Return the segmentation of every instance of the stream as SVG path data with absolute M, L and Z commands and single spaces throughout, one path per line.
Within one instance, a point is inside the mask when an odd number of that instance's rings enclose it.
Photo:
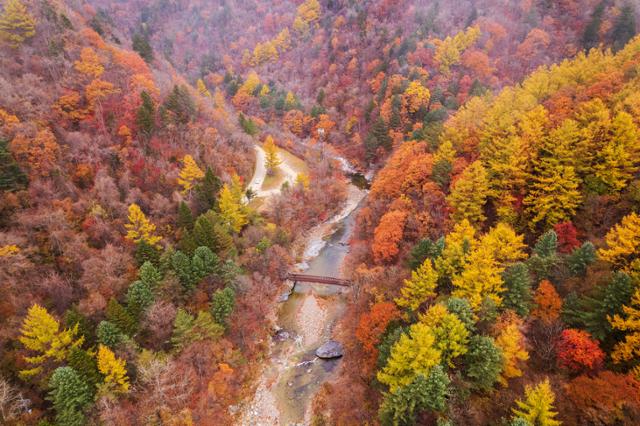
M 315 350 L 332 337 L 333 329 L 346 310 L 349 290 L 342 287 L 318 284 L 297 283 L 288 298 L 284 294 L 277 313 L 277 331 L 273 337 L 270 354 L 254 397 L 244 411 L 239 424 L 244 425 L 307 425 L 311 423 L 311 401 L 322 384 L 331 379 L 342 359 L 323 360 L 315 357 Z M 349 242 L 354 229 L 358 208 L 368 192 L 351 183 L 348 188 L 347 201 L 342 211 L 326 222 L 310 230 L 302 261 L 295 268 L 307 274 L 337 277 L 344 277 L 342 269 L 343 262 L 350 249 Z

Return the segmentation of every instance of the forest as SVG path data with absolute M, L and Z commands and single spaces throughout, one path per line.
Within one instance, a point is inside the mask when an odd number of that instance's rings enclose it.
M 635 0 L 277 0 L 0 0 L 0 424 L 50 426 L 115 425 L 488 425 L 507 426 L 640 425 L 640 34 L 640 4 Z M 340 277 L 349 287 L 291 283 L 293 272 Z M 326 341 L 340 345 L 338 356 L 328 361 L 315 350 Z

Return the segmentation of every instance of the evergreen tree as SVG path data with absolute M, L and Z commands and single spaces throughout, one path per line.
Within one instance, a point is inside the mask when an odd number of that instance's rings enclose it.
M 409 254 L 408 261 L 408 266 L 413 270 L 414 270 L 421 266 L 427 258 L 434 260 L 435 258 L 439 257 L 443 250 L 445 245 L 445 239 L 443 237 L 434 242 L 427 238 L 423 239 L 414 246 Z
M 599 42 L 599 34 L 606 5 L 605 1 L 601 1 L 595 8 L 591 15 L 591 19 L 585 28 L 582 39 L 582 44 L 585 50 L 589 50 L 593 48 L 598 46 Z
M 211 310 L 213 317 L 217 323 L 226 327 L 227 327 L 227 320 L 233 311 L 235 304 L 235 291 L 230 287 L 226 287 L 222 290 L 218 290 L 212 295 Z
M 581 246 L 573 250 L 573 251 L 567 260 L 569 268 L 572 274 L 579 276 L 584 276 L 587 271 L 587 267 L 595 261 L 597 257 L 595 246 L 591 242 L 587 241 Z
M 193 273 L 191 265 L 191 261 L 187 255 L 180 251 L 177 251 L 173 254 L 171 263 L 173 269 L 181 284 L 186 291 L 191 291 L 195 288 L 197 281 Z
M 187 230 L 191 230 L 194 225 L 194 220 L 192 212 L 186 202 L 181 201 L 179 205 L 177 223 L 178 227 L 183 228 Z
M 184 230 L 180 240 L 179 245 L 180 250 L 186 253 L 192 255 L 195 250 L 198 246 L 197 242 L 196 242 L 192 231 Z
M 214 228 L 214 222 L 211 221 L 212 215 L 208 215 L 200 215 L 196 220 L 192 233 L 194 241 L 198 247 L 202 246 L 207 247 L 214 252 L 218 252 L 219 246 L 216 232 Z
M 145 62 L 150 63 L 153 61 L 154 57 L 153 49 L 149 41 L 148 35 L 145 33 L 138 33 L 133 36 L 132 41 L 132 48 L 142 57 Z
M 75 348 L 70 351 L 68 359 L 68 365 L 76 371 L 89 386 L 93 394 L 97 386 L 102 380 L 102 378 L 98 370 L 97 363 L 94 357 L 88 352 L 79 348 Z
M 446 307 L 449 312 L 456 315 L 460 321 L 464 324 L 466 328 L 469 332 L 474 332 L 476 323 L 475 315 L 469 303 L 466 299 L 453 297 L 449 297 L 446 303 Z
M 378 118 L 365 138 L 365 145 L 367 160 L 369 161 L 373 160 L 378 148 L 382 147 L 388 151 L 392 148 L 392 142 L 386 123 L 382 117 L 378 117 Z
M 531 272 L 535 274 L 538 281 L 545 279 L 548 279 L 552 270 L 556 265 L 559 259 L 557 253 L 558 242 L 557 235 L 554 230 L 551 230 L 540 236 L 535 245 L 533 251 L 533 255 L 528 259 L 527 264 Z
M 159 270 L 155 267 L 153 263 L 146 261 L 148 262 L 143 263 L 139 270 L 139 279 L 148 286 L 151 290 L 155 289 L 162 278 L 162 275 Z
M 56 413 L 56 424 L 62 426 L 83 426 L 85 423 L 85 417 L 83 411 L 84 407 L 90 403 L 92 397 L 92 393 L 88 385 L 82 378 L 79 373 L 70 366 L 56 368 L 49 381 L 49 398 L 52 402 Z
M 196 112 L 196 106 L 193 99 L 185 86 L 179 85 L 175 85 L 163 104 L 161 108 L 161 115 L 164 121 L 178 125 L 185 125 L 195 118 Z
M 0 39 L 11 47 L 16 48 L 20 47 L 25 40 L 32 38 L 35 34 L 35 20 L 28 12 L 23 3 L 19 0 L 7 0 L 4 5 L 4 10 L 0 17 Z
M 122 340 L 123 337 L 122 332 L 117 325 L 109 321 L 103 320 L 98 324 L 96 332 L 97 336 L 98 342 L 112 348 L 116 347 Z
M 517 313 L 520 317 L 526 317 L 530 311 L 532 298 L 531 291 L 531 277 L 527 265 L 519 261 L 505 270 L 501 276 L 505 285 L 505 291 L 502 295 L 503 301 L 502 306 L 507 309 L 511 309 Z
M 28 181 L 26 174 L 22 171 L 17 163 L 8 149 L 8 141 L 0 138 L 0 191 L 13 191 L 27 187 Z
M 138 265 L 141 266 L 145 263 L 148 262 L 155 265 L 159 265 L 160 253 L 158 248 L 145 240 L 141 240 L 136 246 L 134 256 Z
M 196 198 L 201 208 L 197 211 L 203 212 L 213 208 L 217 208 L 217 197 L 219 192 L 222 187 L 222 181 L 216 176 L 211 168 L 207 166 L 204 178 L 195 187 Z
M 209 339 L 214 340 L 220 337 L 224 332 L 224 327 L 215 322 L 210 312 L 200 311 L 195 318 L 182 308 L 179 308 L 174 321 L 174 328 L 171 340 L 174 347 L 179 351 L 191 343 L 198 341 Z
M 133 318 L 139 319 L 144 311 L 153 303 L 154 299 L 153 291 L 148 284 L 139 280 L 132 283 L 129 287 L 126 295 L 127 309 Z
M 116 299 L 112 298 L 107 304 L 106 315 L 107 320 L 118 327 L 124 334 L 131 336 L 135 333 L 137 326 L 135 319 L 130 314 Z
M 422 411 L 434 411 L 441 412 L 446 409 L 446 400 L 450 393 L 450 380 L 442 366 L 438 365 L 432 369 L 427 378 L 422 375 L 417 376 L 413 382 L 400 388 L 394 393 L 386 395 L 380 409 L 379 413 L 380 423 L 385 426 L 414 425 L 416 421 L 416 416 Z
M 558 414 L 554 410 L 553 404 L 555 399 L 555 396 L 551 388 L 548 378 L 534 387 L 526 386 L 525 391 L 526 400 L 524 402 L 520 400 L 516 401 L 518 409 L 512 409 L 515 415 L 525 420 L 529 425 L 538 426 L 560 426 L 562 422 L 553 418 Z
M 380 339 L 380 343 L 377 345 L 378 350 L 377 370 L 381 370 L 386 365 L 392 349 L 401 337 L 407 330 L 401 326 L 393 322 L 388 325 L 387 329 Z
M 66 311 L 64 317 L 64 322 L 67 328 L 71 330 L 77 326 L 77 335 L 84 337 L 84 344 L 92 344 L 95 338 L 93 331 L 93 324 L 81 313 L 79 311 L 77 307 L 73 306 Z
M 470 340 L 468 351 L 465 356 L 466 374 L 472 381 L 477 388 L 483 391 L 489 391 L 498 380 L 503 366 L 503 355 L 501 350 L 495 344 L 493 339 L 485 336 L 475 335 Z
M 220 261 L 217 255 L 212 252 L 208 247 L 198 247 L 194 252 L 192 260 L 192 273 L 196 281 L 199 281 L 210 275 L 218 272 L 220 268 Z
M 636 34 L 636 20 L 634 7 L 631 2 L 627 2 L 622 8 L 619 15 L 616 20 L 613 27 L 611 36 L 612 38 L 614 49 L 619 50 L 623 48 Z
M 148 138 L 152 135 L 155 129 L 155 105 L 149 93 L 143 90 L 140 95 L 142 102 L 136 113 L 136 123 L 141 133 Z

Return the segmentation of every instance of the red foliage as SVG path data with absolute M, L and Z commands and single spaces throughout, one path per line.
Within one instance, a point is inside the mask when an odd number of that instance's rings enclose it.
M 372 306 L 369 312 L 362 315 L 355 333 L 356 337 L 361 344 L 367 356 L 368 366 L 373 368 L 378 355 L 378 350 L 376 346 L 379 342 L 382 334 L 386 329 L 389 323 L 395 319 L 399 318 L 400 314 L 395 304 L 391 302 L 378 302 Z
M 558 248 L 561 253 L 570 253 L 574 249 L 580 245 L 580 243 L 577 238 L 577 231 L 574 225 L 570 222 L 563 222 L 555 225 L 554 228 L 558 238 Z
M 600 349 L 598 341 L 594 340 L 589 333 L 582 330 L 572 329 L 567 329 L 562 332 L 556 347 L 559 365 L 577 373 L 586 370 L 596 370 L 602 367 L 605 356 L 604 352 Z

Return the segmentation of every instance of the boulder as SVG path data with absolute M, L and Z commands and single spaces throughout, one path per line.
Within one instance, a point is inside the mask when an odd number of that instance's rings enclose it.
M 330 359 L 335 358 L 342 357 L 344 353 L 343 345 L 339 342 L 332 340 L 325 343 L 321 346 L 315 352 L 316 356 L 322 359 Z

